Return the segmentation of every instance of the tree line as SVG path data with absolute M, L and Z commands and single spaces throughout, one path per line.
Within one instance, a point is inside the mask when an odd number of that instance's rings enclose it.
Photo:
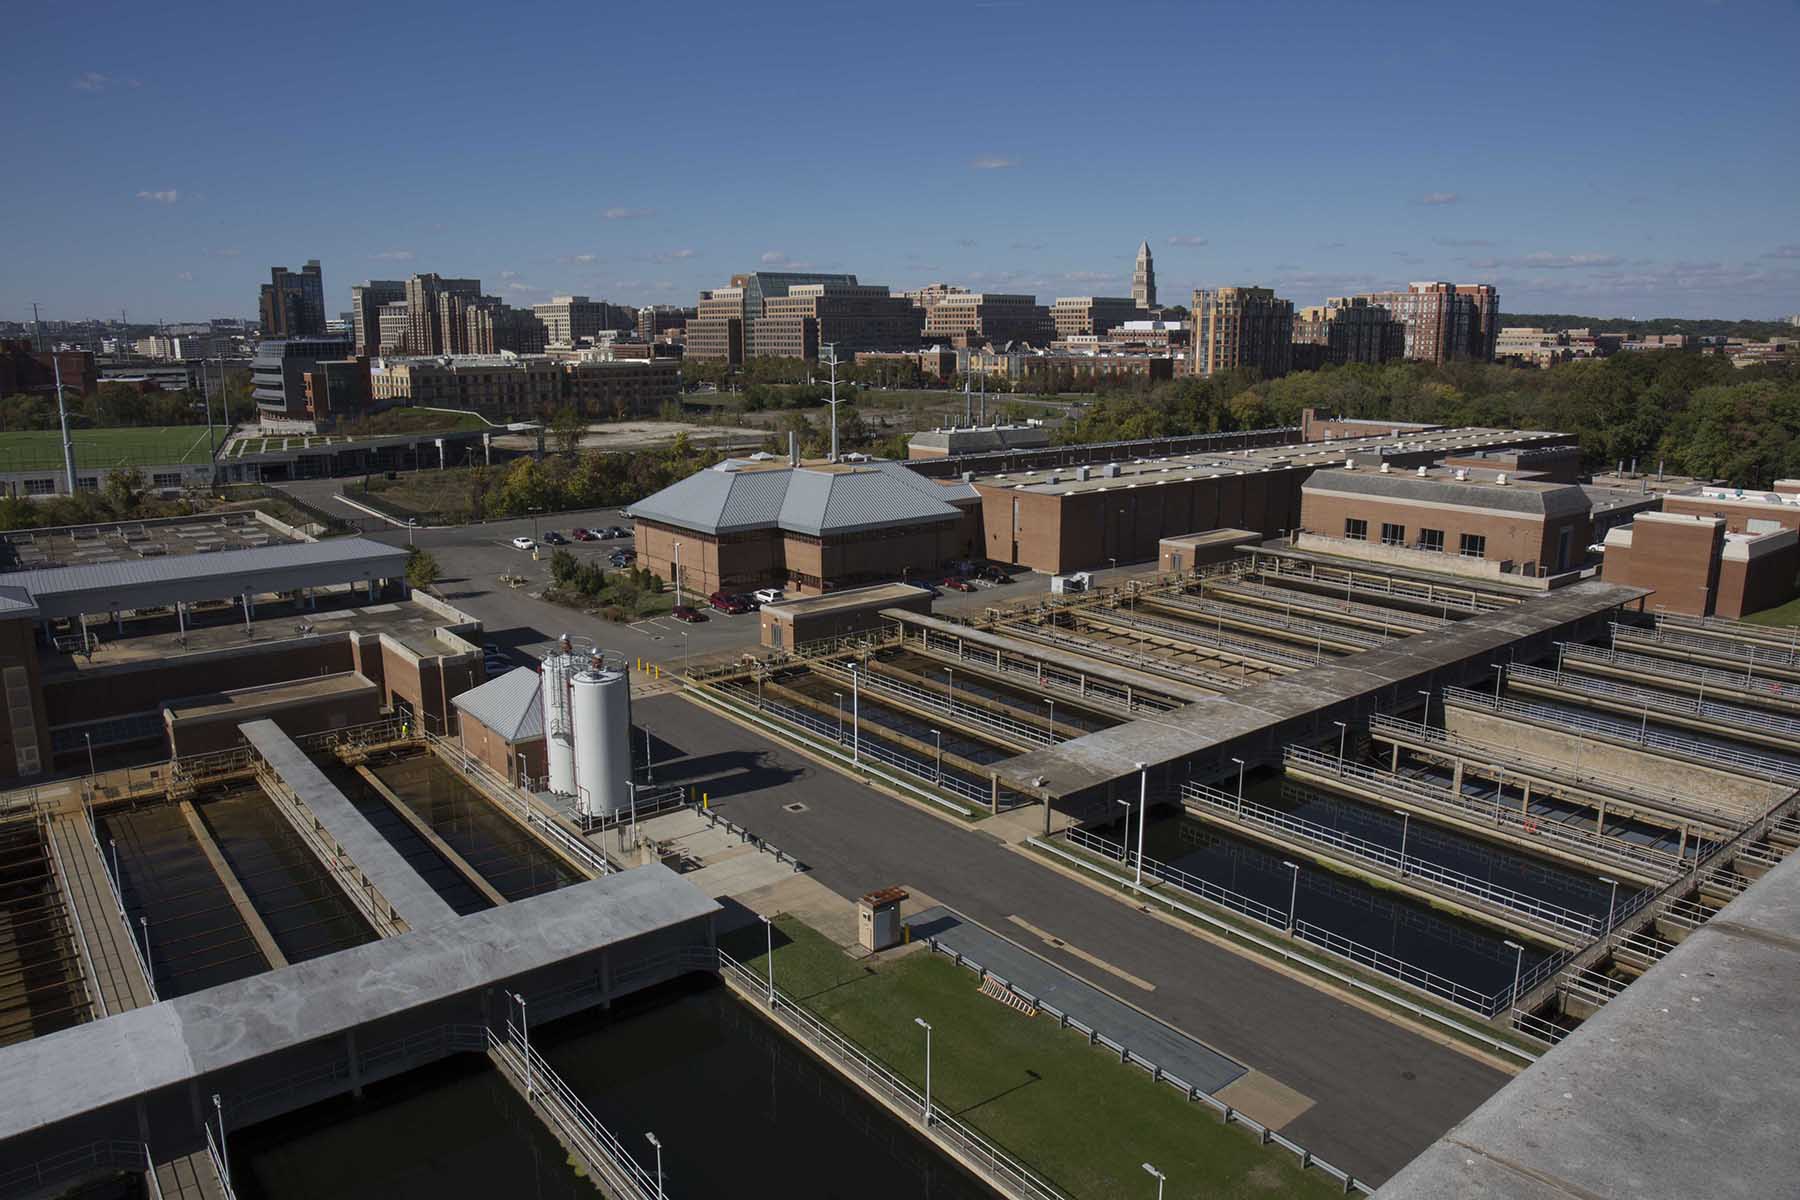
M 206 401 L 203 392 L 141 390 L 127 383 L 102 382 L 93 394 L 81 395 L 65 388 L 65 401 L 72 429 L 106 427 L 147 427 L 207 424 Z M 59 415 L 54 392 L 40 394 L 17 393 L 0 399 L 0 432 L 59 428 Z M 254 419 L 256 411 L 247 371 L 228 374 L 223 411 L 216 395 L 212 402 L 213 421 L 222 425 Z

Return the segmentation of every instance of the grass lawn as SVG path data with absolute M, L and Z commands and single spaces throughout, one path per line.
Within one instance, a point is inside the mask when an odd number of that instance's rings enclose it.
M 1746 615 L 1743 619 L 1747 622 L 1760 625 L 1785 627 L 1800 624 L 1800 598 L 1782 604 L 1753 614 Z
M 1330 1177 L 1301 1170 L 1289 1152 L 1260 1145 L 1242 1128 L 1224 1126 L 1212 1109 L 1197 1104 L 1042 1016 L 1031 1019 L 979 994 L 973 973 L 923 949 L 872 968 L 848 958 L 829 940 L 795 919 L 780 918 L 774 959 L 776 985 L 917 1086 L 924 1077 L 924 1040 L 913 1019 L 920 1016 L 933 1025 L 933 1103 L 973 1126 L 1037 1173 L 1077 1199 L 1155 1195 L 1154 1183 L 1139 1165 L 1150 1161 L 1167 1174 L 1169 1200 L 1324 1196 L 1342 1194 Z M 768 971 L 761 925 L 726 940 L 726 947 L 754 974 Z
M 206 425 L 129 428 L 114 427 L 72 430 L 77 468 L 97 468 L 205 463 L 210 455 Z M 0 433 L 0 472 L 63 467 L 61 432 L 53 430 L 31 430 Z M 215 440 L 222 445 L 229 428 L 215 429 Z

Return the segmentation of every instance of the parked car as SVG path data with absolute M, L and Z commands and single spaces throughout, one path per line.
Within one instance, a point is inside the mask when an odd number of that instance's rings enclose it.
M 602 536 L 607 539 L 617 539 L 631 537 L 631 531 L 618 526 L 612 526 L 603 530 Z
M 942 587 L 961 592 L 972 592 L 977 590 L 974 584 L 968 580 L 959 576 L 953 576 L 942 579 Z
M 744 601 L 742 597 L 734 594 L 717 591 L 708 596 L 708 603 L 715 609 L 730 615 L 736 615 L 749 611 L 749 607 Z
M 513 548 L 523 551 L 534 549 L 536 545 L 535 541 L 530 537 L 522 535 L 511 538 L 511 544 Z
M 775 603 L 781 601 L 784 595 L 783 590 L 778 588 L 764 588 L 753 591 L 752 596 L 759 606 L 765 604 Z
M 569 543 L 569 539 L 555 529 L 544 532 L 543 540 L 546 544 L 557 545 L 565 545 Z
M 671 613 L 675 619 L 691 623 L 697 623 L 704 622 L 708 619 L 704 613 L 689 605 L 675 606 Z
M 1012 582 L 1012 577 L 998 566 L 990 565 L 983 568 L 979 573 L 979 577 L 993 584 L 1008 584 Z
M 598 536 L 593 530 L 582 527 L 578 527 L 571 530 L 571 535 L 576 541 L 585 542 L 599 540 Z

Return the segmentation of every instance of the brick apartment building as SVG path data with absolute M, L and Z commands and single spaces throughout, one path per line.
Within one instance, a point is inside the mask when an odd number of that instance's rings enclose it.
M 653 415 L 680 395 L 680 365 L 678 359 L 581 359 L 565 362 L 545 356 L 522 356 L 508 354 L 382 359 L 370 368 L 370 394 L 374 406 L 406 405 L 453 408 L 478 412 L 494 421 L 528 420 L 570 405 L 585 416 L 600 419 Z
M 765 297 L 761 316 L 751 320 L 749 340 L 755 355 L 816 359 L 822 345 L 833 345 L 840 360 L 850 359 L 857 351 L 907 351 L 919 348 L 924 315 L 905 298 L 892 296 L 886 286 L 833 283 L 805 283 L 789 285 L 785 294 Z
M 398 341 L 392 346 L 385 345 L 382 336 L 382 313 L 385 306 L 396 304 L 404 306 L 406 295 L 406 283 L 400 280 L 367 280 L 351 287 L 352 299 L 351 315 L 355 355 L 372 355 L 394 352 L 398 347 Z
M 93 395 L 97 390 L 99 379 L 94 353 L 86 350 L 35 350 L 28 338 L 0 342 L 0 397 L 24 393 L 54 395 L 59 369 L 62 385 L 79 395 Z
M 1255 369 L 1269 378 L 1286 374 L 1292 366 L 1293 304 L 1275 296 L 1271 289 L 1255 287 L 1225 287 L 1194 290 L 1192 297 L 1192 372 L 1198 376 L 1241 368 Z
M 1372 292 L 1351 299 L 1386 308 L 1406 329 L 1406 358 L 1439 364 L 1455 360 L 1494 361 L 1500 322 L 1498 292 L 1492 285 L 1439 282 L 1413 282 L 1405 292 Z
M 1379 364 L 1404 358 L 1406 327 L 1385 308 L 1360 297 L 1331 298 L 1326 305 L 1301 308 L 1295 316 L 1293 337 L 1297 368 L 1300 364 L 1301 347 L 1314 346 L 1323 348 L 1311 365 Z
M 1056 335 L 1060 339 L 1083 335 L 1104 335 L 1121 325 L 1144 315 L 1138 303 L 1130 297 L 1106 297 L 1087 296 L 1057 298 L 1049 308 Z

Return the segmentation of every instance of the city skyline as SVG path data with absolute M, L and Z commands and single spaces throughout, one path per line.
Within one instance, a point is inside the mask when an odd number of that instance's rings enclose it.
M 595 71 L 589 34 L 617 32 L 584 9 L 541 13 L 497 32 L 476 11 L 448 10 L 427 29 L 396 9 L 283 29 L 278 55 L 307 65 L 306 86 L 270 98 L 241 31 L 130 8 L 78 25 L 48 9 L 21 13 L 19 37 L 38 49 L 3 86 L 14 107 L 43 113 L 15 134 L 17 161 L 34 164 L 35 183 L 7 196 L 8 227 L 24 231 L 0 286 L 0 319 L 77 319 L 125 310 L 143 321 L 247 314 L 271 264 L 321 259 L 331 315 L 348 309 L 352 283 L 431 270 L 483 278 L 515 306 L 578 293 L 627 304 L 692 303 L 700 288 L 755 268 L 842 271 L 901 290 L 936 280 L 1038 295 L 1130 295 L 1132 251 L 1147 239 L 1165 301 L 1215 286 L 1266 286 L 1300 304 L 1436 278 L 1494 282 L 1511 309 L 1614 316 L 1777 317 L 1800 305 L 1800 248 L 1789 228 L 1800 166 L 1768 148 L 1800 90 L 1782 58 L 1795 10 L 1778 5 L 1661 5 L 1624 13 L 1524 7 L 1484 14 L 1386 10 L 1380 20 L 1314 4 L 1253 10 L 1149 7 L 1097 26 L 1082 9 L 981 4 L 933 11 L 880 30 L 804 7 L 767 26 L 740 10 L 704 8 L 679 57 L 609 53 Z M 361 136 L 356 125 L 417 60 L 439 78 L 481 80 L 484 103 L 425 139 Z M 942 123 L 933 91 L 1010 81 L 1031 122 Z M 760 70 L 752 101 L 769 114 L 754 136 L 703 115 L 740 102 L 742 58 L 776 50 L 776 29 L 809 29 L 789 66 Z M 805 139 L 781 138 L 782 114 L 823 93 L 834 103 L 807 107 Z M 547 96 L 583 120 L 542 122 Z M 1423 110 L 1438 132 L 1421 139 L 1406 131 Z M 1199 109 L 1186 95 L 1203 78 L 1209 101 Z

